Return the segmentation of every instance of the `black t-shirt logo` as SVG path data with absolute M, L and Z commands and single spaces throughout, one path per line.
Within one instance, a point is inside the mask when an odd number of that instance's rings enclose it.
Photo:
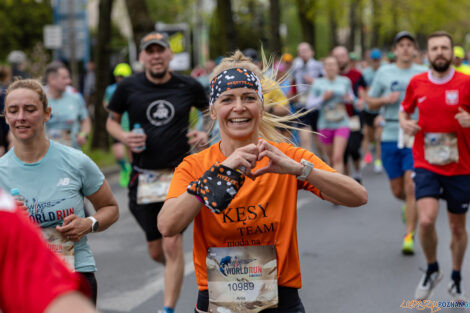
M 156 126 L 160 126 L 164 125 L 168 123 L 173 119 L 175 112 L 174 106 L 169 102 L 165 100 L 158 100 L 151 103 L 148 108 L 146 112 L 147 117 L 151 124 Z

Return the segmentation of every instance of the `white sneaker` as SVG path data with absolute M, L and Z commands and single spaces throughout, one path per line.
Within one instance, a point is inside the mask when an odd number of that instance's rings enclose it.
M 443 276 L 442 272 L 440 270 L 438 271 L 433 272 L 430 274 L 424 273 L 416 289 L 415 294 L 415 299 L 418 300 L 424 300 L 428 299 L 431 295 L 433 290 L 438 283 L 439 283 Z
M 469 301 L 469 300 L 466 296 L 463 289 L 460 283 L 460 286 L 456 285 L 454 281 L 451 281 L 448 286 L 448 291 L 454 301 L 459 302 L 463 302 L 465 303 Z

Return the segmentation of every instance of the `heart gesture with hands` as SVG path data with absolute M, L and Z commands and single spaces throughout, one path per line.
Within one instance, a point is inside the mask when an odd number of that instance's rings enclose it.
M 255 178 L 251 172 L 251 169 L 255 168 L 259 153 L 258 146 L 254 144 L 250 144 L 243 147 L 236 149 L 226 160 L 221 163 L 223 165 L 231 168 L 240 170 L 248 177 L 252 179 Z
M 257 147 L 259 152 L 258 161 L 265 157 L 269 158 L 269 162 L 267 166 L 257 170 L 251 174 L 255 177 L 262 175 L 266 173 L 290 174 L 295 175 L 301 175 L 302 169 L 302 165 L 298 162 L 292 159 L 286 155 L 279 149 L 263 139 L 259 139 Z
M 284 154 L 281 150 L 262 139 L 259 139 L 257 145 L 251 144 L 237 149 L 221 164 L 234 169 L 244 169 L 244 174 L 249 178 L 253 179 L 266 173 L 272 173 L 285 174 L 300 175 L 302 170 L 302 165 Z M 265 157 L 269 158 L 269 162 L 267 166 L 252 172 L 255 167 L 257 162 Z

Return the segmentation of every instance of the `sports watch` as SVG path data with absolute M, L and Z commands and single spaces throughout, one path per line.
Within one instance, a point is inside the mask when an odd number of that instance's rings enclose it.
M 91 232 L 97 232 L 99 227 L 99 223 L 97 219 L 92 216 L 88 216 L 90 217 L 86 217 L 92 221 L 91 230 Z
M 300 162 L 303 166 L 301 175 L 297 176 L 297 179 L 301 181 L 305 181 L 310 173 L 313 169 L 314 168 L 314 164 L 304 159 L 303 158 Z

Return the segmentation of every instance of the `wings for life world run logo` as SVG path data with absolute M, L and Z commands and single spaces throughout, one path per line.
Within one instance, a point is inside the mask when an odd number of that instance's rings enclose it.
M 52 222 L 62 220 L 66 217 L 74 213 L 74 208 L 60 209 L 54 210 L 50 210 L 50 208 L 54 207 L 63 202 L 66 198 L 41 202 L 38 201 L 38 199 L 33 198 L 32 204 L 29 204 L 27 199 L 25 205 L 28 209 L 29 214 L 31 219 L 40 224 L 47 222 Z
M 258 266 L 249 266 L 247 265 L 257 259 L 241 259 L 237 256 L 231 257 L 233 256 L 224 256 L 219 263 L 219 270 L 224 276 L 237 275 L 249 275 L 249 277 L 258 277 L 262 276 L 262 267 L 257 265 Z
M 152 102 L 147 109 L 146 114 L 147 118 L 150 122 L 152 124 L 156 126 L 161 126 L 169 123 L 173 118 L 175 114 L 175 110 L 173 104 L 165 100 L 157 100 Z

